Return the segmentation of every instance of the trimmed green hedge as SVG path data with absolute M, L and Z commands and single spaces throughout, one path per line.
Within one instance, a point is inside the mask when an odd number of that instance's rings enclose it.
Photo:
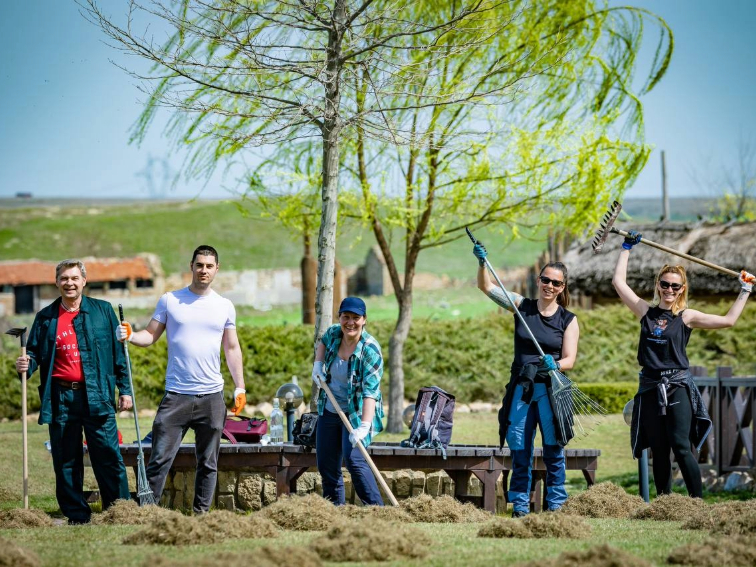
M 509 378 L 513 342 L 513 318 L 507 312 L 478 318 L 452 321 L 414 321 L 405 350 L 405 391 L 407 399 L 414 399 L 419 387 L 437 385 L 455 394 L 460 403 L 478 400 L 499 401 Z M 634 392 L 638 369 L 636 354 L 639 326 L 633 315 L 621 305 L 586 311 L 577 310 L 581 333 L 577 367 L 569 375 L 583 390 L 612 412 L 619 412 Z M 249 403 L 271 400 L 278 386 L 298 375 L 305 394 L 309 396 L 313 331 L 312 327 L 290 326 L 240 327 L 238 332 L 243 351 Z M 752 374 L 756 357 L 756 307 L 749 305 L 735 329 L 712 331 L 695 330 L 688 348 L 691 364 L 705 366 L 712 374 L 716 366 L 733 366 L 735 375 Z M 139 407 L 155 407 L 163 394 L 166 362 L 166 340 L 148 348 L 130 347 Z M 20 414 L 20 388 L 13 364 L 17 352 L 7 348 L 0 358 L 0 417 L 14 418 Z M 383 346 L 385 356 L 391 356 L 387 348 L 393 325 L 391 321 L 369 322 L 369 330 Z M 29 406 L 31 411 L 38 409 L 37 378 L 33 375 L 29 390 Z M 726 303 L 707 307 L 707 312 L 725 313 L 730 305 Z M 228 397 L 234 388 L 224 364 Z M 388 371 L 384 378 L 384 396 L 388 391 Z

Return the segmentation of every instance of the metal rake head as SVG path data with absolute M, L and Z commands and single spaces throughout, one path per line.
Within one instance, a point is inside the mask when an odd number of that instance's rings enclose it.
M 615 200 L 600 222 L 600 227 L 595 236 L 592 243 L 593 251 L 595 255 L 601 251 L 609 233 L 610 233 L 617 218 L 623 206 L 617 201 Z

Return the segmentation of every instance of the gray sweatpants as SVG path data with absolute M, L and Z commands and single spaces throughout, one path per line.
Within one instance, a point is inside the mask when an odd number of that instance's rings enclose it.
M 146 470 L 148 481 L 156 499 L 160 500 L 164 487 L 166 478 L 186 432 L 191 428 L 195 433 L 195 447 L 197 463 L 195 479 L 195 494 L 193 502 L 193 513 L 207 512 L 211 506 L 217 479 L 217 465 L 221 436 L 225 421 L 226 409 L 222 392 L 202 395 L 185 395 L 167 391 L 159 405 L 152 429 L 152 450 L 149 463 Z

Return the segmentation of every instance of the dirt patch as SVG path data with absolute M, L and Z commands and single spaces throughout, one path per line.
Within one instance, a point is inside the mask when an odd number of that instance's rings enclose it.
M 18 509 L 0 510 L 0 528 L 5 529 L 14 529 L 44 527 L 50 527 L 54 525 L 53 519 L 46 514 L 42 510 L 17 508 Z
M 375 520 L 368 523 L 341 523 L 329 529 L 325 537 L 316 539 L 312 546 L 322 560 L 337 562 L 351 561 L 356 562 L 387 561 L 426 557 L 427 549 L 431 542 L 427 536 L 417 528 L 409 526 L 400 526 L 379 520 Z
M 156 545 L 187 545 L 216 543 L 223 540 L 223 536 L 206 525 L 199 522 L 194 518 L 176 514 L 177 515 L 159 518 L 144 528 L 123 538 L 122 543 L 129 545 L 151 544 Z
M 632 515 L 632 519 L 664 521 L 686 521 L 699 515 L 702 509 L 706 506 L 702 499 L 694 498 L 674 493 L 671 494 L 658 496 L 651 504 L 637 511 Z
M 584 551 L 572 551 L 564 552 L 555 558 L 547 559 L 541 559 L 519 564 L 518 567 L 651 567 L 650 563 L 643 559 L 622 550 L 604 544 Z
M 686 521 L 682 526 L 683 529 L 698 530 L 712 530 L 716 526 L 723 523 L 727 523 L 737 519 L 744 515 L 756 515 L 756 499 L 742 501 L 732 501 L 703 506 L 697 513 Z
M 499 518 L 482 526 L 478 532 L 478 537 L 503 538 L 562 538 L 581 539 L 589 536 L 591 532 L 590 526 L 581 518 L 558 513 L 543 513 L 541 514 L 529 514 L 521 519 Z
M 283 564 L 282 557 L 296 558 L 296 564 L 300 567 L 321 567 L 322 563 L 318 555 L 303 547 L 286 546 L 280 547 L 265 546 L 258 548 L 253 548 L 242 554 L 238 554 L 227 552 L 214 553 L 203 557 L 192 558 L 191 567 L 215 567 L 219 565 L 243 565 L 251 563 L 256 567 L 279 567 Z M 164 556 L 155 555 L 147 557 L 142 567 L 187 567 L 187 560 L 174 560 Z
M 667 564 L 684 565 L 694 565 L 700 567 L 719 567 L 723 565 L 739 567 L 750 567 L 756 564 L 756 538 L 750 537 L 737 536 L 724 538 L 711 538 L 700 544 L 690 544 L 676 548 L 670 554 L 667 559 Z
M 471 523 L 487 521 L 491 518 L 491 514 L 476 507 L 470 503 L 462 503 L 447 495 L 435 498 L 426 494 L 404 500 L 400 503 L 400 507 L 409 514 L 413 521 L 418 522 L 441 523 Z
M 133 500 L 116 500 L 107 510 L 99 514 L 93 514 L 91 520 L 93 524 L 100 525 L 104 524 L 113 525 L 144 525 L 149 524 L 161 518 L 165 518 L 181 514 L 179 512 L 155 505 L 139 506 L 137 502 Z
M 0 567 L 40 567 L 41 561 L 35 553 L 18 546 L 10 540 L 0 537 Z
M 400 507 L 388 506 L 366 506 L 346 505 L 338 509 L 346 518 L 359 519 L 371 518 L 393 522 L 397 522 L 408 523 L 413 521 L 412 517 L 404 510 Z
M 571 515 L 594 518 L 628 518 L 647 505 L 641 497 L 628 494 L 621 487 L 610 482 L 603 482 L 592 486 L 587 490 L 569 498 L 563 506 L 560 512 Z
M 254 515 L 267 518 L 283 529 L 299 531 L 323 531 L 329 529 L 332 525 L 345 521 L 338 508 L 329 501 L 316 494 L 309 494 L 304 496 L 289 495 L 281 497 L 275 502 Z
M 258 516 L 243 515 L 225 510 L 218 510 L 194 518 L 197 522 L 216 532 L 224 539 L 241 539 L 248 538 L 253 539 L 274 538 L 279 536 L 279 529 L 271 520 Z

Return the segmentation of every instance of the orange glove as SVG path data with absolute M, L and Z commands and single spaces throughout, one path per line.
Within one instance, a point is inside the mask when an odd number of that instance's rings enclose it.
M 117 340 L 121 342 L 126 341 L 131 341 L 133 330 L 131 324 L 128 322 L 124 321 L 116 328 L 116 336 Z
M 246 405 L 246 394 L 244 388 L 236 388 L 234 391 L 234 406 L 232 410 L 231 410 L 234 415 L 238 416 L 242 411 Z
M 747 271 L 743 270 L 739 276 L 739 280 L 741 284 L 741 289 L 749 293 L 752 291 L 752 287 L 756 280 L 756 277 L 752 274 L 748 273 Z

